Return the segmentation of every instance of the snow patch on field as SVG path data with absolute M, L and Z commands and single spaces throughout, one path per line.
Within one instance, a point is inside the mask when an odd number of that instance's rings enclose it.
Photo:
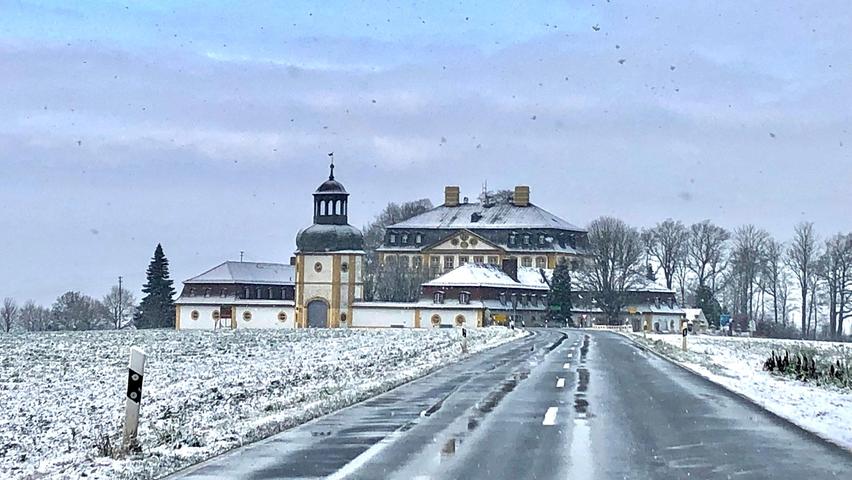
M 339 329 L 331 330 L 249 331 L 114 331 L 0 335 L 0 407 L 0 478 L 89 478 L 102 479 L 159 477 L 227 450 L 270 435 L 390 389 L 462 358 L 460 330 Z M 130 346 L 140 347 L 149 355 L 144 380 L 139 436 L 142 452 L 130 458 L 114 459 L 99 454 L 98 443 L 108 439 L 114 444 L 120 441 L 127 375 L 127 362 Z M 494 327 L 468 330 L 468 346 L 471 353 L 491 348 L 527 333 Z
M 847 449 L 852 449 L 852 391 L 840 389 L 831 385 L 819 385 L 803 382 L 763 371 L 763 364 L 773 350 L 777 353 L 788 349 L 791 353 L 806 349 L 827 360 L 852 360 L 852 345 L 843 343 L 698 335 L 688 336 L 688 352 L 681 351 L 682 336 L 652 334 L 645 340 L 639 335 L 630 333 L 632 338 L 669 357 L 712 381 L 751 399 L 768 410 Z

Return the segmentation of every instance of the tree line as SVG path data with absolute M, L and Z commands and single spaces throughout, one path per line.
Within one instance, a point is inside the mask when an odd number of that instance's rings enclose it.
M 117 329 L 134 328 L 161 328 L 174 326 L 174 293 L 173 282 L 170 278 L 167 259 L 164 254 L 162 247 L 158 244 L 146 272 L 147 280 L 142 290 L 144 295 L 141 302 L 137 302 L 132 292 L 125 288 L 115 284 L 101 300 L 75 291 L 69 291 L 59 296 L 50 307 L 39 305 L 30 300 L 19 306 L 14 298 L 6 297 L 0 307 L 0 327 L 7 333 L 13 330 L 40 331 Z

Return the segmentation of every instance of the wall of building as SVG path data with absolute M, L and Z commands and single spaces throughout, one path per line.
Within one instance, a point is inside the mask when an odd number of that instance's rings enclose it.
M 237 305 L 233 307 L 233 319 L 220 319 L 219 328 L 228 329 L 234 328 L 271 329 L 294 328 L 294 306 L 241 306 Z M 219 312 L 221 306 L 215 305 L 177 305 L 179 324 L 175 326 L 180 330 L 212 330 L 216 328 L 216 322 L 213 318 L 213 312 Z M 193 312 L 198 312 L 198 320 L 192 320 Z M 246 320 L 243 315 L 248 311 L 251 315 L 250 319 Z M 283 321 L 278 318 L 282 312 L 286 317 Z

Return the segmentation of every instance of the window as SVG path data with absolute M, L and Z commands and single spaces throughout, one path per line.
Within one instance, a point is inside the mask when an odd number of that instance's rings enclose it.
M 506 305 L 506 294 L 505 292 L 501 292 L 499 295 L 499 301 L 501 305 Z
M 415 242 L 416 244 L 420 244 L 422 241 L 422 235 L 419 233 L 418 232 L 415 236 Z
M 279 322 L 286 322 L 287 318 L 287 313 L 283 311 L 280 311 L 277 317 Z
M 528 304 L 528 295 L 526 294 L 521 294 L 520 298 L 520 302 L 522 306 L 527 306 Z
M 539 268 L 546 268 L 546 258 L 544 257 L 536 257 L 536 267 Z
M 452 256 L 444 256 L 444 267 L 445 271 L 453 270 L 454 266 L 454 257 Z
M 468 263 L 468 257 L 466 256 L 460 256 L 459 259 L 459 267 Z
M 530 297 L 530 301 L 532 305 L 532 306 L 537 307 L 538 305 L 538 296 L 535 294 L 531 294 Z
M 532 258 L 527 256 L 526 256 L 522 258 L 522 266 L 525 267 L 531 267 L 532 265 Z
M 391 233 L 389 236 L 389 243 L 391 244 L 395 244 L 396 242 L 396 235 L 395 233 Z
M 541 246 L 542 245 L 545 243 L 545 235 L 543 234 L 539 234 L 538 237 L 538 242 Z
M 517 293 L 512 293 L 511 296 L 511 303 L 513 308 L 517 308 L 518 304 L 518 297 Z
M 412 268 L 416 269 L 420 269 L 422 266 L 422 257 L 418 256 L 414 256 L 413 258 L 412 256 Z
M 465 322 L 465 318 L 462 314 L 458 314 L 455 318 L 455 322 L 456 326 L 460 326 L 458 327 L 464 326 Z
M 205 288 L 204 292 L 204 296 L 205 298 L 210 297 L 211 289 L 212 288 Z
M 524 245 L 529 245 L 530 243 L 530 236 L 529 234 L 525 234 L 523 237 L 523 241 Z
M 495 256 L 488 256 L 488 263 L 493 265 L 497 265 L 499 262 L 499 257 Z
M 343 262 L 342 264 L 341 262 L 341 272 L 343 273 L 347 273 L 349 269 L 349 266 L 347 262 Z
M 509 245 L 515 245 L 516 241 L 516 234 L 514 233 L 510 233 L 509 238 Z
M 440 325 L 441 321 L 441 317 L 437 314 L 433 314 L 430 320 L 432 325 L 436 327 Z
M 200 316 L 198 311 L 197 310 L 193 310 L 190 315 L 191 320 L 196 321 L 198 320 L 199 316 Z
M 224 298 L 225 296 L 226 298 L 227 290 L 226 288 L 222 288 L 220 291 L 220 297 Z
M 211 318 L 215 321 L 218 321 L 220 318 L 220 313 L 218 309 L 217 310 L 213 310 L 211 314 Z
M 406 268 L 408 268 L 409 264 L 409 257 L 407 256 L 400 256 L 400 266 Z
M 660 306 L 660 297 L 655 297 L 654 304 L 655 302 L 655 307 L 659 308 Z
M 433 298 L 434 303 L 439 304 L 443 304 L 444 302 L 444 292 L 442 291 L 438 291 L 434 293 Z
M 345 324 L 347 321 L 347 314 L 344 312 L 343 311 L 340 315 L 340 323 Z
M 194 296 L 196 295 L 196 291 L 195 288 L 190 288 L 189 291 L 189 296 Z
M 402 235 L 401 233 L 401 244 L 405 245 L 406 244 L 408 243 L 408 235 L 407 233 L 403 233 Z
M 314 266 L 314 270 L 318 273 L 322 271 L 322 263 L 320 262 L 316 262 Z
M 245 287 L 244 290 L 244 299 L 249 299 L 250 297 L 250 291 L 248 287 Z
M 470 292 L 464 291 L 463 291 L 459 293 L 459 303 L 462 304 L 469 304 L 470 302 Z
M 473 263 L 478 264 L 483 264 L 484 262 L 484 257 L 482 256 L 474 256 L 473 259 Z
M 252 313 L 249 311 L 245 311 L 242 316 L 243 320 L 246 321 L 250 321 L 252 318 Z

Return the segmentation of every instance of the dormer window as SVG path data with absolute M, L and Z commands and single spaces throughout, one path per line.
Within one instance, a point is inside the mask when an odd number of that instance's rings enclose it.
M 250 291 L 248 287 L 245 287 L 244 290 L 244 297 L 245 299 L 249 299 L 250 297 Z
M 538 296 L 535 294 L 531 294 L 530 297 L 531 302 L 532 306 L 537 307 L 538 307 Z
M 655 301 L 655 305 L 658 309 L 660 306 L 660 297 L 655 297 L 654 303 Z
M 422 243 L 422 236 L 420 233 L 416 233 L 418 234 L 415 234 L 415 243 L 418 244 Z
M 204 296 L 205 298 L 210 297 L 211 289 L 212 288 L 205 288 L 204 292 Z
M 434 303 L 439 304 L 443 304 L 444 302 L 444 292 L 442 291 L 436 291 L 433 296 L 433 299 Z
M 538 237 L 538 242 L 541 246 L 542 245 L 545 243 L 545 235 L 543 234 L 539 234 Z
M 511 296 L 511 303 L 513 308 L 517 308 L 518 304 L 518 297 L 517 293 L 512 293 Z
M 525 234 L 523 237 L 523 241 L 524 245 L 529 245 L 530 243 L 530 236 L 529 234 Z
M 226 288 L 222 288 L 220 292 L 220 297 L 224 298 L 225 297 L 226 297 L 227 292 Z
M 191 296 L 191 297 L 196 295 L 196 291 L 195 288 L 190 288 L 189 291 L 189 296 Z
M 505 292 L 501 292 L 499 295 L 499 301 L 501 305 L 506 305 L 506 294 Z
M 262 297 L 261 289 L 262 288 L 258 287 L 256 289 L 256 297 L 257 299 L 261 299 Z
M 522 307 L 523 306 L 527 306 L 528 304 L 528 295 L 526 294 L 522 294 L 520 299 Z
M 406 244 L 408 243 L 408 235 L 407 233 L 403 233 L 402 235 L 401 233 L 401 244 L 405 245 Z
M 510 233 L 509 236 L 509 244 L 511 245 L 515 245 L 516 241 L 516 234 L 514 233 Z
M 396 235 L 395 233 L 391 233 L 389 236 L 389 243 L 391 244 L 395 244 L 396 242 Z
M 470 302 L 470 292 L 463 291 L 459 293 L 459 303 L 462 304 L 469 304 Z

